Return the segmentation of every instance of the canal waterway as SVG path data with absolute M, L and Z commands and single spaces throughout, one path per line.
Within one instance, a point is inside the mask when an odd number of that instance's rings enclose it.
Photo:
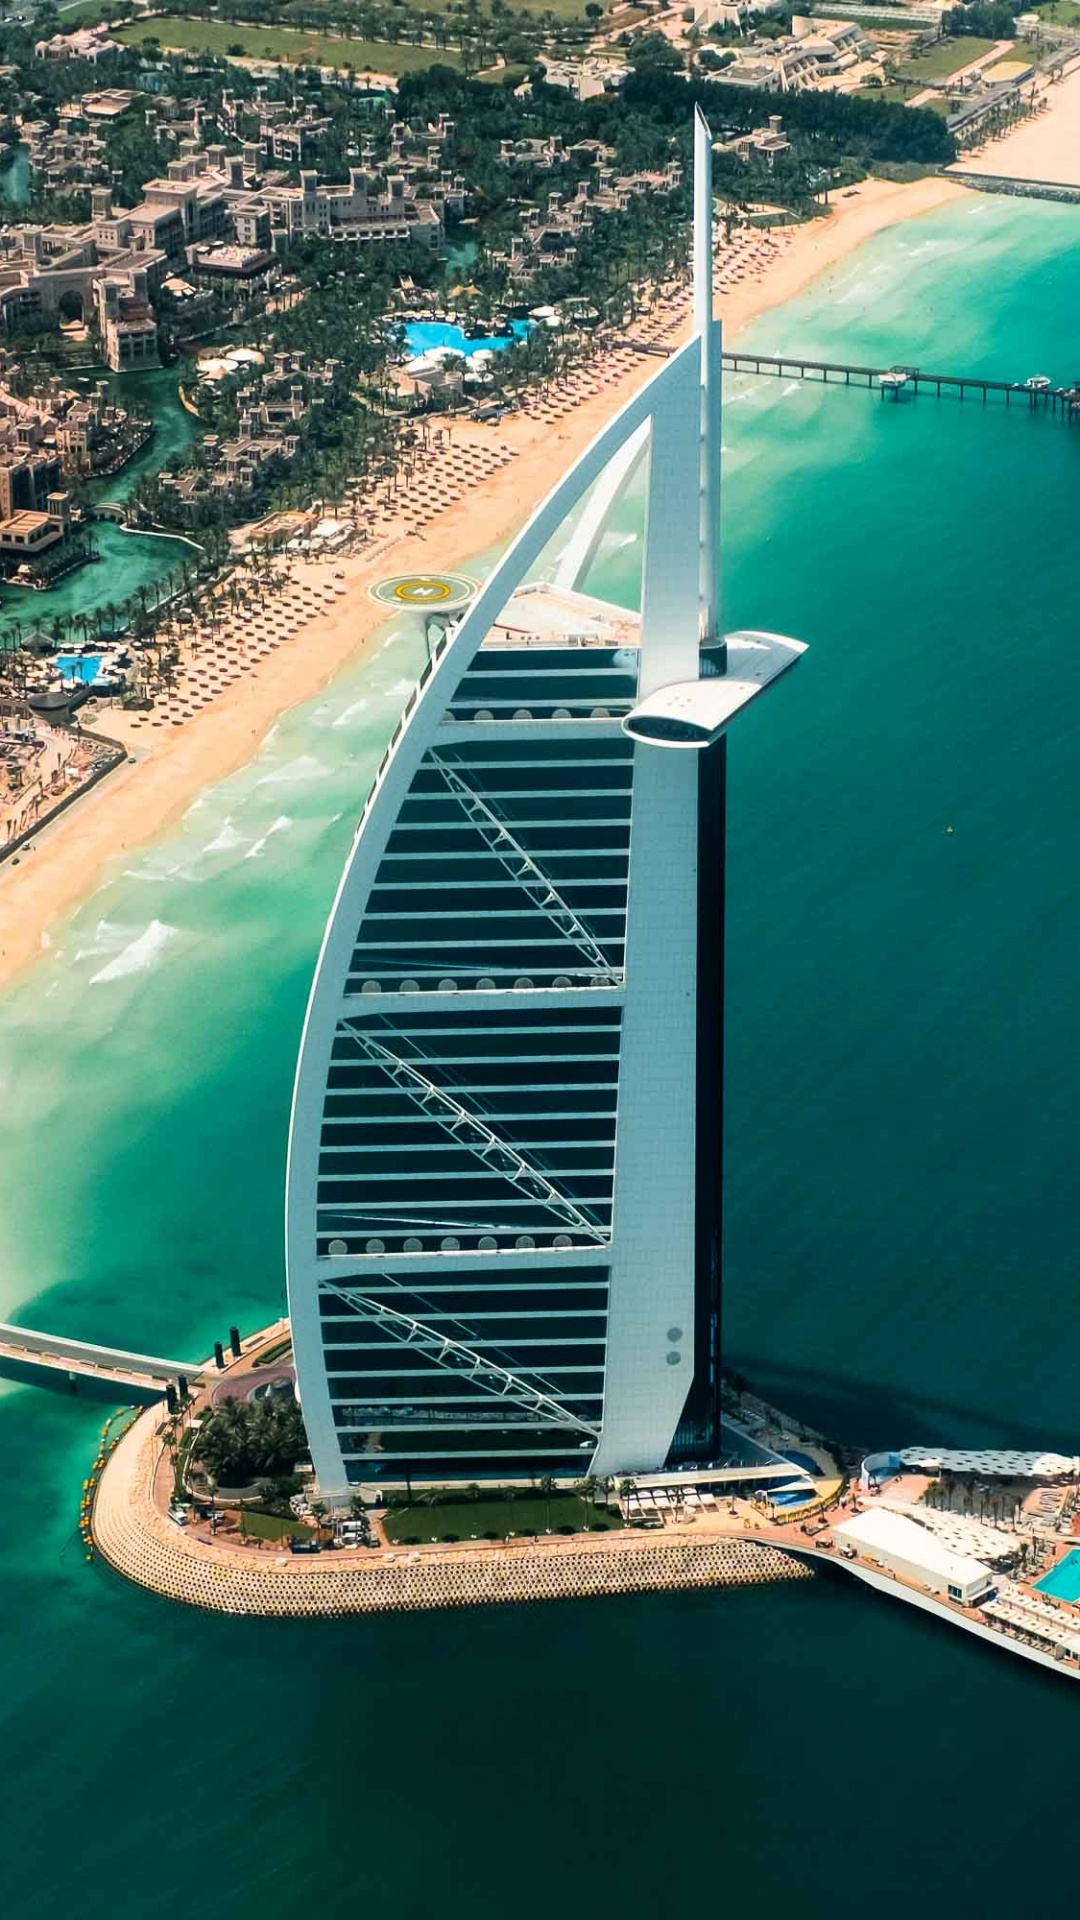
M 31 169 L 28 150 L 23 144 L 19 143 L 5 151 L 0 166 L 0 198 L 17 205 L 25 205 L 30 196 Z
M 1080 432 L 1025 412 L 740 379 L 730 383 L 725 420 L 725 586 L 730 622 L 796 632 L 811 651 L 732 734 L 728 832 L 727 1353 L 783 1403 L 853 1441 L 1078 1446 L 1073 1141 L 1080 1077 L 1074 973 L 1080 930 L 1074 839 L 1080 804 L 1080 696 L 1074 571 Z M 18 1920 L 129 1920 L 191 1897 L 205 1920 L 289 1920 L 309 1904 L 328 1920 L 526 1920 L 731 1911 L 808 1920 L 1016 1911 L 1045 1896 L 1057 1835 L 1071 1832 L 1078 1691 L 828 1576 L 813 1585 L 308 1626 L 183 1614 L 83 1563 L 73 1523 L 104 1407 L 15 1387 L 0 1399 L 0 1715 L 7 1754 L 5 1892 Z M 282 1164 L 293 1061 L 318 938 L 365 791 L 419 662 L 415 638 L 390 631 L 380 652 L 276 726 L 249 767 L 198 798 L 177 829 L 127 857 L 0 1007 L 0 1151 L 5 1171 L 0 1304 L 29 1323 L 194 1358 L 235 1319 L 248 1329 L 282 1310 Z M 1070 378 L 1080 281 L 1076 210 L 975 197 L 873 242 L 752 334 L 762 351 Z M 629 501 L 604 541 L 593 585 L 630 595 L 640 554 L 640 518 Z
M 92 613 L 100 607 L 118 605 L 144 587 L 151 587 L 177 567 L 185 556 L 197 558 L 190 543 L 174 537 L 130 532 L 112 521 L 97 521 L 91 532 L 100 558 L 67 575 L 46 592 L 0 584 L 0 623 L 18 619 L 25 630 L 37 625 L 49 630 L 54 620 Z M 121 377 L 116 382 L 122 402 L 136 401 L 152 413 L 156 432 L 139 454 L 120 472 L 92 490 L 94 500 L 122 501 L 144 473 L 156 472 L 172 454 L 182 450 L 193 439 L 197 424 L 180 403 L 177 390 L 178 370 L 177 366 Z

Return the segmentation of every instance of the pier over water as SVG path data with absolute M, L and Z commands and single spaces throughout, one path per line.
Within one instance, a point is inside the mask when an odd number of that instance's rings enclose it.
M 972 396 L 984 404 L 992 399 L 1026 406 L 1029 411 L 1042 410 L 1061 414 L 1071 422 L 1080 415 L 1080 385 L 1054 386 L 1047 377 L 1037 376 L 1021 381 L 1002 381 L 971 374 L 940 373 L 902 364 L 887 368 L 815 360 L 798 356 L 776 356 L 745 350 L 724 351 L 723 364 L 726 372 L 863 387 L 878 392 L 882 398 L 898 399 L 902 393 L 932 392 L 936 398 L 957 397 L 962 401 Z

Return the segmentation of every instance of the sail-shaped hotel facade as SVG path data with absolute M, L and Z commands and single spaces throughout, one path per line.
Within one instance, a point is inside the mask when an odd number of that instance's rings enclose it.
M 725 738 L 730 721 L 801 654 L 800 643 L 766 632 L 721 633 L 719 618 L 720 333 L 712 309 L 711 142 L 700 116 L 695 127 L 694 332 L 600 434 L 537 511 L 433 655 L 374 782 L 329 920 L 308 1008 L 294 1095 L 287 1184 L 287 1281 L 298 1381 L 316 1476 L 328 1500 L 361 1485 L 510 1481 L 629 1473 L 719 1457 Z M 581 591 L 607 511 L 632 472 L 644 468 L 646 501 L 640 612 L 630 613 Z M 551 582 L 524 584 L 567 516 L 583 508 Z

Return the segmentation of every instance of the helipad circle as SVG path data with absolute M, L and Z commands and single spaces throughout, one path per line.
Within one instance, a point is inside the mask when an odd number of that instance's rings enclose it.
M 379 583 L 372 590 L 373 597 L 381 603 L 401 610 L 451 612 L 461 610 L 476 592 L 473 583 L 465 577 L 447 573 L 396 575 Z

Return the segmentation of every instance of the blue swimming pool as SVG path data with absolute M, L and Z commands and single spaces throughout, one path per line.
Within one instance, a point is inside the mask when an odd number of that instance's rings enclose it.
M 66 682 L 81 680 L 89 685 L 96 676 L 101 664 L 101 656 L 75 656 L 59 655 L 56 664 L 62 680 Z
M 418 357 L 436 348 L 450 348 L 466 357 L 470 357 L 480 350 L 502 350 L 510 344 L 527 336 L 530 323 L 525 320 L 510 321 L 510 336 L 467 337 L 458 326 L 443 322 L 408 322 L 403 329 L 405 344 L 410 357 Z
M 1080 1605 L 1080 1551 L 1071 1551 L 1048 1573 L 1036 1583 L 1037 1590 L 1049 1594 L 1055 1598 L 1076 1605 Z
M 791 1449 L 784 1448 L 782 1455 L 783 1459 L 787 1460 L 803 1470 L 812 1477 L 820 1475 L 821 1469 L 817 1462 L 806 1453 Z

